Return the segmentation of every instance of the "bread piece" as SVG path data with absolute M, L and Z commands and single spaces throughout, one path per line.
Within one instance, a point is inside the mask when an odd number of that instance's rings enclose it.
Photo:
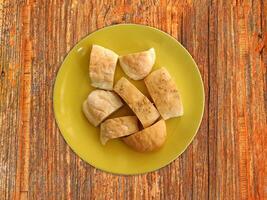
M 91 81 L 91 85 L 94 87 L 103 89 L 107 90 L 111 90 L 113 89 L 113 85 L 114 75 L 118 58 L 118 55 L 112 51 L 106 48 L 102 47 L 98 45 L 93 45 L 92 48 L 90 58 L 89 73 Z
M 157 110 L 147 97 L 142 94 L 131 82 L 129 82 L 126 78 L 122 77 L 115 85 L 114 87 L 114 91 L 122 97 L 122 98 L 129 106 L 137 116 L 141 123 L 142 123 L 143 127 L 147 127 L 154 123 L 159 117 L 160 116 Z
M 156 57 L 154 48 L 150 48 L 149 50 L 141 52 L 129 54 L 124 56 L 122 56 L 119 58 L 120 64 L 123 70 L 131 79 L 136 80 L 140 80 L 147 76 L 150 72 L 155 62 L 155 59 Z
M 149 93 L 153 100 L 159 112 L 164 120 L 166 120 L 170 118 L 181 116 L 183 115 L 183 107 L 179 93 L 176 87 L 175 83 L 171 78 L 170 74 L 168 72 L 165 68 L 161 68 L 152 72 L 149 76 L 146 77 L 144 81 L 149 92 Z
M 100 138 L 102 145 L 105 145 L 108 140 L 120 137 L 127 136 L 138 131 L 139 131 L 138 122 L 138 120 L 136 116 L 123 116 L 125 117 L 121 117 L 110 119 L 108 119 L 102 123 L 101 122 L 100 131 Z
M 166 139 L 167 134 L 166 129 L 166 125 L 164 120 L 160 120 L 153 125 L 144 129 L 143 130 L 126 137 L 122 139 L 126 144 L 138 151 L 143 152 L 152 151 L 157 149 L 161 147 L 164 143 Z
M 83 106 L 83 111 L 88 120 L 95 126 L 97 126 L 106 118 L 111 114 L 120 108 L 123 104 L 119 97 L 114 92 L 101 90 L 93 90 L 88 96 L 88 98 L 84 101 Z

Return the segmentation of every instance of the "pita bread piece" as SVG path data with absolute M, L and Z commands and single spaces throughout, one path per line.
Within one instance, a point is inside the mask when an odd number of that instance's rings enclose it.
M 105 119 L 111 114 L 120 108 L 123 104 L 118 95 L 113 92 L 109 91 L 99 90 L 94 90 L 89 94 L 87 99 L 84 101 L 83 106 L 83 111 L 85 115 L 89 121 L 91 123 L 95 126 L 97 126 Z
M 126 79 L 126 78 L 122 77 L 115 85 L 114 87 L 114 91 L 121 96 L 122 99 L 126 102 L 136 115 L 144 127 L 147 127 L 154 123 L 159 117 L 160 116 L 157 110 L 147 97 L 140 92 L 133 84 Z
M 127 136 L 138 131 L 139 131 L 138 122 L 138 120 L 136 116 L 123 116 L 125 117 L 121 117 L 110 119 L 105 120 L 102 124 L 101 122 L 100 131 L 100 138 L 102 145 L 105 145 L 106 144 L 108 140 L 125 136 Z
M 91 81 L 91 85 L 94 87 L 107 90 L 112 90 L 113 86 L 114 75 L 118 58 L 118 55 L 112 51 L 108 49 L 98 45 L 93 45 L 92 48 L 90 58 L 89 73 Z
M 183 115 L 183 106 L 181 100 L 180 95 L 177 89 L 176 85 L 174 81 L 171 77 L 169 73 L 165 68 L 161 68 L 152 72 L 149 76 L 146 77 L 144 81 L 149 92 L 149 93 L 153 100 L 159 112 L 164 120 L 166 120 L 170 118 L 181 116 Z
M 134 149 L 141 152 L 146 152 L 155 150 L 160 148 L 164 143 L 166 139 L 167 134 L 166 129 L 166 125 L 164 120 L 160 120 L 153 125 L 142 130 L 129 136 L 123 138 L 123 141 L 128 145 Z
M 147 76 L 150 72 L 152 70 L 153 64 L 154 66 L 156 56 L 154 48 L 152 48 L 150 49 L 142 52 L 134 53 L 123 56 L 122 56 L 119 58 L 120 64 L 123 70 L 131 79 L 136 80 L 140 80 Z

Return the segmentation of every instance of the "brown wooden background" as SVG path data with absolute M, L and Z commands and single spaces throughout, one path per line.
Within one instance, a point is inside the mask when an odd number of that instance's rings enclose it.
M 0 0 L 0 199 L 138 199 L 253 199 L 267 199 L 267 175 L 266 171 L 267 147 L 267 75 L 266 71 L 267 61 L 267 0 L 236 1 L 192 0 L 169 1 L 165 0 L 103 0 L 95 1 L 47 0 Z M 66 54 L 79 40 L 93 31 L 105 26 L 118 23 L 137 23 L 149 25 L 165 31 L 179 40 L 189 51 L 197 62 L 205 84 L 206 99 L 205 112 L 201 127 L 194 141 L 178 159 L 166 167 L 155 172 L 137 176 L 118 176 L 102 172 L 85 163 L 73 153 L 63 139 L 58 129 L 53 115 L 52 100 L 53 86 L 57 72 Z

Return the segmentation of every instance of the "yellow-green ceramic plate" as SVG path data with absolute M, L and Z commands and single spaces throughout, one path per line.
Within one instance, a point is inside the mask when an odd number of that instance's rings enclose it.
M 151 27 L 141 25 L 129 24 L 122 24 L 107 27 L 92 33 L 88 36 L 80 41 L 69 53 L 65 59 L 58 73 L 55 84 L 54 91 L 54 108 L 56 120 L 63 136 L 72 149 L 84 160 L 93 166 L 108 172 L 119 174 L 136 174 L 148 172 L 155 170 L 167 165 L 181 154 L 188 146 L 196 134 L 202 118 L 204 107 L 204 91 L 201 76 L 197 67 L 193 59 L 183 46 L 173 38 L 167 34 L 161 31 Z M 89 71 L 89 58 L 92 44 L 97 44 L 113 50 L 119 55 L 146 50 L 154 46 L 156 53 L 156 62 L 153 70 L 163 66 L 168 70 L 175 81 L 179 90 L 184 107 L 184 116 L 167 120 L 167 139 L 165 144 L 160 150 L 150 153 L 140 153 L 133 150 L 124 144 L 119 138 L 108 142 L 106 146 L 102 146 L 99 139 L 99 129 L 92 126 L 87 120 L 82 112 L 82 103 L 94 88 L 90 86 Z M 110 117 L 126 115 L 132 112 L 125 106 Z M 148 94 L 143 81 L 132 81 L 138 88 L 146 94 Z M 122 76 L 128 77 L 122 71 L 118 63 L 116 70 L 115 82 Z

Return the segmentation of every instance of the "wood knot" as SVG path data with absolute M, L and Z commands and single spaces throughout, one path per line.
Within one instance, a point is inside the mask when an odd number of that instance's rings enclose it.
M 113 21 L 112 20 L 111 25 L 115 25 L 120 23 L 117 21 Z
M 5 77 L 5 73 L 2 69 L 1 76 L 1 77 Z

